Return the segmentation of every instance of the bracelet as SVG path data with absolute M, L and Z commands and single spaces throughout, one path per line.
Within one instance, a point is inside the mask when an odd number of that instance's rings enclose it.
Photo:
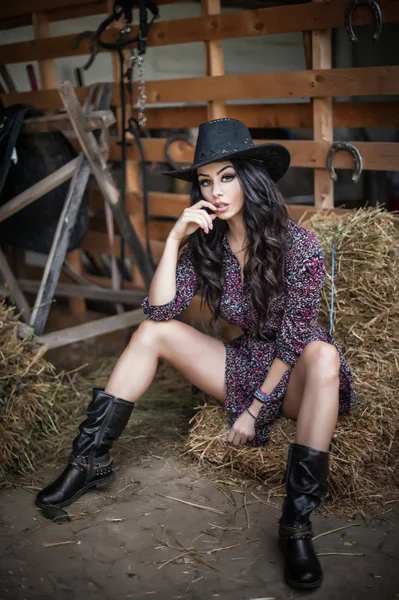
M 257 417 L 251 413 L 251 412 L 247 407 L 246 410 L 251 416 L 255 421 Z
M 255 391 L 254 396 L 254 397 L 262 403 L 264 404 L 268 402 L 270 398 L 270 394 L 268 394 L 264 392 L 259 388 Z

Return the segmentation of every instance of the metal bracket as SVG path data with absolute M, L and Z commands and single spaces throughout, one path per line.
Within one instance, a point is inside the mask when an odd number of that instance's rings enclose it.
M 382 29 L 382 13 L 378 3 L 376 0 L 351 0 L 348 5 L 345 11 L 345 17 L 344 21 L 346 30 L 350 41 L 354 43 L 358 43 L 358 38 L 354 32 L 352 25 L 352 21 L 353 13 L 356 8 L 361 5 L 365 5 L 369 7 L 373 14 L 375 22 L 375 31 L 372 38 L 374 42 L 378 41 L 380 37 Z
M 182 132 L 174 133 L 169 136 L 166 140 L 165 147 L 165 153 L 168 165 L 172 167 L 172 169 L 177 170 L 180 168 L 180 164 L 175 161 L 171 156 L 170 152 L 170 148 L 173 143 L 177 141 L 182 141 L 186 143 L 192 147 L 195 145 L 193 141 L 188 134 Z
M 337 176 L 333 164 L 334 158 L 337 151 L 344 150 L 351 152 L 354 160 L 355 165 L 355 169 L 352 175 L 352 180 L 356 183 L 358 182 L 361 174 L 363 166 L 362 159 L 361 155 L 358 149 L 352 144 L 348 142 L 334 142 L 331 146 L 328 153 L 327 158 L 327 168 L 329 172 L 329 175 L 332 181 L 337 181 Z

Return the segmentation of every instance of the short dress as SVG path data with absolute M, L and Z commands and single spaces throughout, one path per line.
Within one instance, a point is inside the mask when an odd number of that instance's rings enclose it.
M 273 361 L 277 357 L 290 366 L 270 395 L 268 402 L 263 405 L 255 422 L 255 439 L 247 443 L 248 446 L 263 446 L 269 441 L 271 424 L 281 414 L 283 401 L 293 367 L 307 344 L 319 340 L 333 345 L 339 351 L 340 365 L 339 409 L 341 414 L 348 413 L 355 400 L 353 377 L 340 347 L 329 332 L 317 323 L 321 292 L 326 276 L 323 250 L 315 235 L 289 219 L 287 235 L 287 252 L 285 257 L 283 290 L 271 299 L 266 325 L 266 340 L 247 335 L 256 325 L 256 315 L 252 307 L 250 285 L 242 283 L 240 264 L 231 249 L 225 233 L 223 240 L 223 275 L 224 281 L 221 300 L 220 316 L 231 324 L 242 328 L 244 334 L 225 344 L 226 352 L 225 378 L 226 392 L 224 406 L 229 416 L 229 427 L 233 424 L 240 414 L 253 402 L 255 390 L 263 385 Z M 151 320 L 164 321 L 174 318 L 187 307 L 199 288 L 199 281 L 194 266 L 192 249 L 189 242 L 182 252 L 177 264 L 176 297 L 165 305 L 151 305 L 147 296 L 142 303 L 143 311 Z

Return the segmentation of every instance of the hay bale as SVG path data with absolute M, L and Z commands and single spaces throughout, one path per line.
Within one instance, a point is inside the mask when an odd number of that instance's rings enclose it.
M 374 207 L 339 216 L 334 214 L 317 214 L 303 225 L 317 235 L 324 249 L 328 278 L 323 291 L 320 321 L 328 329 L 330 312 L 332 247 L 335 241 L 335 260 L 334 335 L 342 347 L 354 374 L 357 402 L 350 415 L 340 418 L 332 443 L 329 488 L 323 510 L 336 513 L 359 512 L 378 512 L 387 498 L 399 499 L 399 404 L 398 400 L 399 378 L 399 346 L 398 333 L 399 311 L 399 236 L 391 216 Z M 281 483 L 287 459 L 287 443 L 294 441 L 295 424 L 285 419 L 279 419 L 273 426 L 269 445 L 265 448 L 232 447 L 226 443 L 226 418 L 220 407 L 213 403 L 199 407 L 188 441 L 188 450 L 199 460 L 217 466 L 219 475 L 222 467 L 262 480 L 272 493 L 282 494 Z
M 33 336 L 21 340 L 17 334 L 20 324 L 12 308 L 4 300 L 0 302 L 0 484 L 8 483 L 12 478 L 13 473 L 26 474 L 34 472 L 38 464 L 53 458 L 65 449 L 67 439 L 71 439 L 73 429 L 76 425 L 76 416 L 84 414 L 84 408 L 87 404 L 88 390 L 79 389 L 74 380 L 73 373 L 56 373 L 54 366 L 43 358 L 43 349 L 37 346 Z

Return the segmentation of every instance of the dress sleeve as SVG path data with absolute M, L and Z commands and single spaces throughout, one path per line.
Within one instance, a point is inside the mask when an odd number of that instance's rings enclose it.
M 144 299 L 141 305 L 144 312 L 150 320 L 161 321 L 166 321 L 175 317 L 183 311 L 190 303 L 197 291 L 198 287 L 198 277 L 194 268 L 191 245 L 187 245 L 183 250 L 177 264 L 176 271 L 176 295 L 169 303 L 162 305 L 150 305 L 148 295 Z
M 324 252 L 317 239 L 314 235 L 308 232 L 305 238 L 300 240 L 288 253 L 285 274 L 285 306 L 281 325 L 277 335 L 277 357 L 293 367 L 304 348 L 311 338 L 314 327 L 317 323 L 320 306 L 320 295 L 326 276 L 324 261 Z

